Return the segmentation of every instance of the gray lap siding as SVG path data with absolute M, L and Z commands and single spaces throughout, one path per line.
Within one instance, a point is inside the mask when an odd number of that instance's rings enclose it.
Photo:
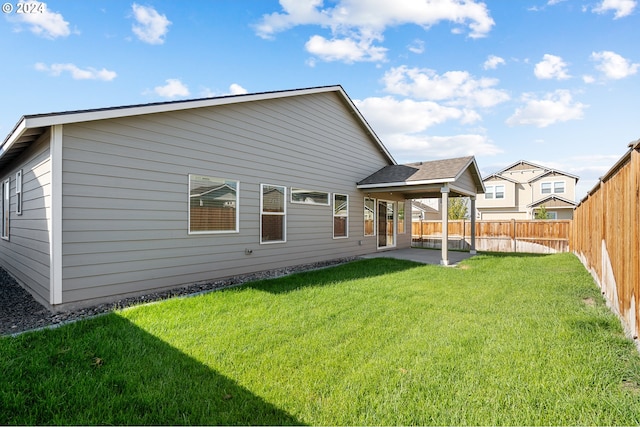
M 47 133 L 13 163 L 14 167 L 2 172 L 2 180 L 11 179 L 9 238 L 0 240 L 0 265 L 13 276 L 39 301 L 48 303 L 50 295 L 50 244 L 51 192 L 51 171 L 49 143 L 49 134 Z M 17 170 L 22 170 L 22 193 L 23 203 L 21 216 L 16 213 L 16 174 Z
M 349 113 L 337 95 L 328 93 L 309 97 L 280 99 L 67 125 L 63 126 L 63 303 L 141 292 L 268 269 L 361 254 L 376 251 L 376 238 L 363 236 L 363 193 L 355 189 L 355 183 L 388 163 L 362 127 Z M 260 183 L 308 189 L 349 195 L 349 239 L 333 239 L 333 206 L 291 204 L 287 193 L 287 243 L 260 245 Z M 188 235 L 188 174 L 204 175 L 239 181 L 239 233 Z M 245 249 L 252 249 L 252 255 L 245 255 Z

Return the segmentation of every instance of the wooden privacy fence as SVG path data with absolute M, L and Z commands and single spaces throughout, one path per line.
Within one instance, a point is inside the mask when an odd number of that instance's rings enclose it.
M 571 246 L 573 251 L 591 273 L 614 310 L 621 318 L 629 334 L 636 338 L 640 329 L 640 158 L 640 140 L 630 144 L 630 149 L 610 170 L 579 204 L 575 211 L 573 220 Z
M 484 220 L 476 222 L 476 249 L 482 251 L 515 252 L 548 253 L 568 252 L 571 226 L 571 220 Z M 412 241 L 414 246 L 441 248 L 442 221 L 413 221 L 412 226 Z M 449 239 L 448 244 L 448 249 L 469 250 L 471 242 L 471 221 L 450 220 L 448 224 Z

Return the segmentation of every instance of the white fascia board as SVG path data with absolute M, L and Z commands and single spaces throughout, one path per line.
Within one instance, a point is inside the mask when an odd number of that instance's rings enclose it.
M 437 184 L 441 184 L 453 182 L 456 180 L 453 178 L 446 178 L 448 179 L 426 180 L 417 181 L 401 182 L 382 183 L 370 184 L 365 184 L 357 185 L 357 189 L 377 188 L 396 187 L 400 187 L 404 186 L 409 187 L 420 185 Z
M 19 123 L 0 148 L 0 156 L 1 158 L 22 135 L 26 131 L 27 127 L 26 120 L 23 118 Z

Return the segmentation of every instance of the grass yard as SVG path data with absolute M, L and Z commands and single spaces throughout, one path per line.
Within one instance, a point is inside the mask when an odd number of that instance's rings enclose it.
M 136 424 L 419 425 L 636 425 L 640 423 L 640 356 L 631 341 L 625 338 L 618 319 L 610 313 L 590 276 L 572 254 L 530 255 L 484 254 L 450 268 L 386 259 L 370 259 L 202 295 L 141 306 L 60 328 L 0 339 L 0 424 Z

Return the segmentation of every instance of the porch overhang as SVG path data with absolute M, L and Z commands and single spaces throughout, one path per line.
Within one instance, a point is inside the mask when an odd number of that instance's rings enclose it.
M 442 198 L 442 265 L 449 265 L 447 244 L 448 240 L 448 197 L 453 196 L 465 196 L 471 198 L 471 254 L 475 253 L 475 198 L 478 193 L 485 193 L 485 188 L 475 158 L 471 156 L 461 158 L 449 159 L 400 165 L 388 165 L 368 177 L 357 183 L 357 188 L 369 194 L 392 192 L 402 194 L 405 199 Z

